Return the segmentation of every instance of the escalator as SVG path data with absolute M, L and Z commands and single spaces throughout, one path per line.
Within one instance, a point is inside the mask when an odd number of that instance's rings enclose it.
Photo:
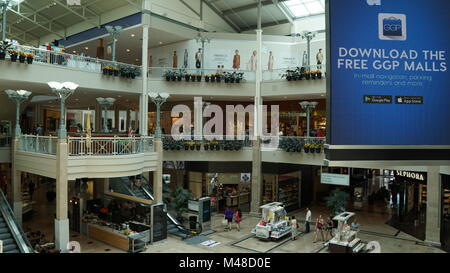
M 0 240 L 3 244 L 3 253 L 32 253 L 32 249 L 25 235 L 19 225 L 16 224 L 13 213 L 2 191 L 0 189 Z
M 128 177 L 118 178 L 110 179 L 110 187 L 116 192 L 120 193 L 134 196 L 140 198 L 150 200 L 154 200 L 151 187 L 147 186 L 142 186 L 138 188 L 131 186 L 132 182 Z M 167 223 L 168 233 L 178 237 L 182 239 L 186 239 L 188 237 L 189 231 L 183 226 L 169 213 L 165 211 L 167 218 Z M 146 180 L 148 186 L 149 185 L 148 181 L 142 176 L 142 179 Z

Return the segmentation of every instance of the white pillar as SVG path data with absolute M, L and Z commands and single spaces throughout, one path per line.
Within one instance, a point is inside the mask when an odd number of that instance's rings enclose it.
M 426 222 L 426 242 L 430 244 L 440 246 L 441 242 L 440 235 L 441 237 L 441 228 L 442 206 L 442 190 L 440 170 L 440 166 L 429 166 L 427 174 L 427 199 Z
M 67 252 L 67 245 L 69 241 L 69 230 L 68 207 L 68 180 L 67 176 L 68 154 L 68 145 L 66 139 L 58 139 L 57 154 L 56 158 L 57 162 L 56 191 L 56 208 L 55 231 L 55 247 L 63 252 Z
M 142 3 L 142 7 L 143 11 L 142 16 L 142 28 L 143 32 L 142 47 L 142 81 L 143 83 L 142 94 L 140 98 L 140 120 L 139 133 L 144 136 L 148 135 L 148 75 L 147 77 L 148 69 L 148 57 L 149 37 L 150 15 L 150 0 L 144 0 Z
M 201 140 L 200 136 L 204 135 L 203 134 L 203 101 L 201 97 L 195 97 L 194 102 L 194 135 L 196 136 L 195 140 Z

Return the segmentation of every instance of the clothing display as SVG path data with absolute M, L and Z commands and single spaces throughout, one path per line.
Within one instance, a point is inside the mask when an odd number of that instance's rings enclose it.
M 320 51 L 319 51 L 316 56 L 317 64 L 317 69 L 321 69 L 321 65 L 323 62 L 324 57 L 322 52 Z
M 196 64 L 196 68 L 198 68 L 198 69 L 202 67 L 202 62 L 201 64 L 202 57 L 202 53 L 200 48 L 199 50 L 196 54 L 195 56 Z
M 268 66 L 268 70 L 271 71 L 273 70 L 274 61 L 274 57 L 272 53 L 273 52 L 270 52 L 269 57 Z
M 248 70 L 252 71 L 256 71 L 257 67 L 257 60 L 256 51 L 254 51 L 249 61 L 247 67 L 248 65 Z
M 183 66 L 184 68 L 188 68 L 188 57 L 189 55 L 187 49 L 185 49 L 184 56 Z
M 236 53 L 233 58 L 233 64 L 232 68 L 235 69 L 240 69 L 240 57 L 239 53 Z
M 308 53 L 307 55 L 306 50 L 303 54 L 302 61 L 302 66 L 308 66 Z
M 172 60 L 173 58 L 173 63 L 172 67 L 175 68 L 179 67 L 178 66 L 178 55 L 177 57 L 176 52 L 175 50 Z

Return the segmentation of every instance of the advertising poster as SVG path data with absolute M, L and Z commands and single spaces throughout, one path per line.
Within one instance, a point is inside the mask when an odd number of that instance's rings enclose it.
M 450 36 L 447 31 L 450 24 L 450 0 L 329 0 L 327 13 L 329 28 L 330 57 L 329 64 L 330 74 L 329 91 L 331 117 L 329 145 L 450 145 L 450 75 L 449 71 L 450 49 Z
M 326 173 L 322 173 L 321 176 L 321 184 L 326 184 L 344 186 L 349 186 L 350 184 L 350 176 L 348 175 L 342 174 Z

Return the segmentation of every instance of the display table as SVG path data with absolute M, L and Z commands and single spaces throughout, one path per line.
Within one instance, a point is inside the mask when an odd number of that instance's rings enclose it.
M 128 251 L 130 247 L 130 242 L 128 236 L 127 236 L 116 230 L 109 227 L 99 225 L 90 223 L 88 225 L 88 238 L 94 239 L 103 242 L 120 249 L 126 251 Z

